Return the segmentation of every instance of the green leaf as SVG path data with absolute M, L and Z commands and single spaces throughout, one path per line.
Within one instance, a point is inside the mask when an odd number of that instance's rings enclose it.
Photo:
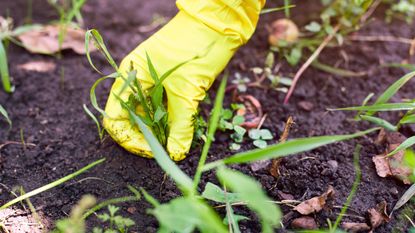
M 391 131 L 397 131 L 397 127 L 394 125 L 383 119 L 376 117 L 365 115 L 361 115 L 360 118 L 362 119 L 378 125 L 379 126 Z
M 159 77 L 155 68 L 147 52 L 146 53 L 147 63 L 150 75 L 152 78 L 154 82 L 154 84 L 156 87 L 159 83 Z
M 99 137 L 102 142 L 103 136 L 103 132 L 104 132 L 101 128 L 100 122 L 98 120 L 95 116 L 88 108 L 85 104 L 83 104 L 83 108 L 84 110 L 91 119 L 95 122 L 98 132 Z
M 13 127 L 12 126 L 12 122 L 9 117 L 7 112 L 1 104 L 0 107 L 0 114 L 3 115 L 3 116 L 8 124 L 9 124 L 9 128 Z
M 184 194 L 189 194 L 194 193 L 192 189 L 193 185 L 192 180 L 170 159 L 167 153 L 157 139 L 140 118 L 131 110 L 129 110 L 130 115 L 134 121 L 138 126 L 140 130 L 143 134 L 146 140 L 149 144 L 155 159 L 159 165 L 177 184 Z
M 233 125 L 240 125 L 244 123 L 245 122 L 245 118 L 244 117 L 240 115 L 237 115 L 233 117 L 232 122 Z
M 133 70 L 129 72 L 128 72 L 127 76 L 127 80 L 124 80 L 124 81 L 123 85 L 121 89 L 118 93 L 118 95 L 120 95 L 124 92 L 127 87 L 131 86 L 131 82 L 132 84 L 135 78 L 136 80 L 137 71 Z M 132 87 L 131 89 L 135 92 L 136 92 Z M 121 76 L 120 78 L 122 78 Z
M 259 149 L 243 152 L 224 159 L 220 161 L 213 163 L 218 164 L 223 163 L 227 164 L 244 163 L 252 162 L 256 161 L 281 157 L 302 152 L 314 149 L 322 146 L 341 141 L 347 140 L 365 135 L 380 129 L 378 128 L 374 128 L 368 130 L 347 135 L 341 135 L 323 136 L 307 138 L 293 140 L 282 143 L 271 145 L 264 149 Z
M 395 205 L 392 211 L 393 212 L 397 210 L 407 203 L 413 196 L 414 198 L 415 192 L 415 184 L 412 184 L 410 188 L 405 192 Z M 393 213 L 389 214 L 392 215 L 392 214 Z
M 224 109 L 222 113 L 222 119 L 227 120 L 231 119 L 233 115 L 233 112 L 229 109 Z
M 285 56 L 288 63 L 292 66 L 293 66 L 297 65 L 300 60 L 302 56 L 302 50 L 303 49 L 296 47 L 291 50 L 290 54 Z
M 230 150 L 236 151 L 241 149 L 241 145 L 236 143 L 231 143 L 229 147 Z
M 217 174 L 218 178 L 224 186 L 235 192 L 239 194 L 240 198 L 245 202 L 246 202 L 248 207 L 257 213 L 261 220 L 262 228 L 262 232 L 267 233 L 273 232 L 273 228 L 277 226 L 281 217 L 281 213 L 279 209 L 276 205 L 272 203 L 272 200 L 268 198 L 262 189 L 260 184 L 252 178 L 240 172 L 235 171 L 222 167 L 218 169 Z
M 261 134 L 259 129 L 253 129 L 249 130 L 248 134 L 249 138 L 250 138 L 254 140 L 260 139 L 261 138 Z
M 234 193 L 231 193 L 223 191 L 220 187 L 210 182 L 208 182 L 205 187 L 205 189 L 202 194 L 202 197 L 209 200 L 221 203 L 226 203 L 227 201 L 231 203 L 240 202 L 241 200 L 238 194 Z
M 2 42 L 0 39 L 0 73 L 3 87 L 6 92 L 11 93 L 15 90 L 14 89 L 11 85 L 10 80 L 10 78 L 8 66 L 8 61 L 6 52 Z
M 342 108 L 334 109 L 327 109 L 330 111 L 370 111 L 374 112 L 381 111 L 395 111 L 410 110 L 415 109 L 415 103 L 386 103 L 384 104 L 377 104 L 366 106 L 359 106 Z
M 402 150 L 404 150 L 414 145 L 415 145 L 415 136 L 411 136 L 413 137 L 408 138 L 403 142 L 395 149 L 386 155 L 389 156 L 393 155 L 395 154 Z
M 96 70 L 98 73 L 103 74 L 96 67 L 93 63 L 90 55 L 90 51 L 89 47 L 91 40 L 91 38 L 94 43 L 94 45 L 101 53 L 106 59 L 110 65 L 114 68 L 114 70 L 118 72 L 118 67 L 117 65 L 108 51 L 102 37 L 99 32 L 95 29 L 90 29 L 92 30 L 88 30 L 85 34 L 85 48 L 86 54 L 88 61 L 95 71 Z
M 193 232 L 197 228 L 200 232 L 205 233 L 215 232 L 216 233 L 226 233 L 227 231 L 225 227 L 215 212 L 207 205 L 199 199 L 188 197 L 179 197 L 166 204 L 160 205 L 150 212 L 157 218 L 162 229 L 165 229 L 166 232 Z
M 235 133 L 239 136 L 243 137 L 245 135 L 246 131 L 246 129 L 238 125 L 235 125 L 234 128 Z
M 99 107 L 96 96 L 95 91 L 97 87 L 101 82 L 106 80 L 112 78 L 114 79 L 118 77 L 118 73 L 112 73 L 112 74 L 105 76 L 97 80 L 93 85 L 90 90 L 90 98 L 92 106 L 99 112 L 104 116 L 108 116 L 107 115 L 104 110 Z
M 312 21 L 312 22 L 305 26 L 305 28 L 307 31 L 314 32 L 319 32 L 321 29 L 321 25 L 318 23 L 314 21 Z
M 167 112 L 163 110 L 163 108 L 159 106 L 156 111 L 154 115 L 154 122 L 156 123 L 160 121 L 167 113 Z
M 262 149 L 267 147 L 267 142 L 263 140 L 260 139 L 258 140 L 253 141 L 253 144 L 257 147 Z
M 260 136 L 262 140 L 272 140 L 273 138 L 273 136 L 271 132 L 267 129 L 261 129 L 260 132 Z

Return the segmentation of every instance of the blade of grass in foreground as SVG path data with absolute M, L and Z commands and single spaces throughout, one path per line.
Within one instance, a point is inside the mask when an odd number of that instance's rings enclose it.
M 96 67 L 92 61 L 90 54 L 90 50 L 89 48 L 91 40 L 91 38 L 95 46 L 101 53 L 106 59 L 109 63 L 114 69 L 116 71 L 118 71 L 118 67 L 116 63 L 113 59 L 108 50 L 104 42 L 102 37 L 99 32 L 95 29 L 90 29 L 92 30 L 88 30 L 85 34 L 85 48 L 86 54 L 88 61 L 93 68 L 94 69 L 99 73 L 102 74 L 102 72 Z
M 386 155 L 389 156 L 393 155 L 402 150 L 404 150 L 414 145 L 415 143 L 415 136 L 413 136 L 407 139 L 403 142 L 395 149 Z
M 376 100 L 375 105 L 378 104 L 382 104 L 388 102 L 393 95 L 395 95 L 398 90 L 410 80 L 414 77 L 415 77 L 415 71 L 414 71 L 405 75 L 399 79 L 393 84 Z
M 397 131 L 398 129 L 398 127 L 383 119 L 376 117 L 364 115 L 361 115 L 360 118 L 364 120 L 368 121 L 384 128 L 391 131 Z
M 276 158 L 298 153 L 311 150 L 319 147 L 338 142 L 351 139 L 362 136 L 375 131 L 379 130 L 381 128 L 373 128 L 368 130 L 347 135 L 339 135 L 325 136 L 313 137 L 309 138 L 297 139 L 278 144 L 272 145 L 264 149 L 258 149 L 245 152 L 239 153 L 235 155 L 216 162 L 211 163 L 206 166 L 208 168 L 212 168 L 218 166 L 222 164 L 228 164 L 245 163 L 268 159 Z
M 387 103 L 383 104 L 378 104 L 367 106 L 358 106 L 342 108 L 332 109 L 327 109 L 330 111 L 395 111 L 410 110 L 415 109 L 415 103 Z
M 192 180 L 170 159 L 167 153 L 159 142 L 145 124 L 133 111 L 129 110 L 130 116 L 138 126 L 140 130 L 143 134 L 146 140 L 149 144 L 155 159 L 159 165 L 177 184 L 184 194 L 193 194 L 192 186 L 193 188 Z
M 10 201 L 0 207 L 0 210 L 5 209 L 19 202 L 36 195 L 38 194 L 46 191 L 70 180 L 83 173 L 101 163 L 105 161 L 105 157 L 92 163 L 69 175 L 62 178 L 46 185 L 34 190 L 29 192 Z
M 9 75 L 7 55 L 2 41 L 0 41 L 0 73 L 3 86 L 4 90 L 9 93 L 13 92 L 13 87 L 11 86 L 10 79 L 10 75 Z
M 214 106 L 212 111 L 212 115 L 210 119 L 208 128 L 207 137 L 206 143 L 204 144 L 198 165 L 195 175 L 193 184 L 193 188 L 196 192 L 198 185 L 200 181 L 201 175 L 203 171 L 203 166 L 205 165 L 210 146 L 211 146 L 216 131 L 223 106 L 223 102 L 225 91 L 226 83 L 227 85 L 228 74 L 225 74 L 225 75 L 222 80 L 218 91 L 216 97 Z
M 12 126 L 12 122 L 9 117 L 7 111 L 4 109 L 2 105 L 0 105 L 0 114 L 3 115 L 3 116 L 9 125 L 10 126 L 9 128 L 13 127 Z

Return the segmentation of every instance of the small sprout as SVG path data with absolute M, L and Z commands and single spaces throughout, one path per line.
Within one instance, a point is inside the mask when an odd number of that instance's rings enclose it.
M 270 45 L 278 47 L 286 44 L 290 44 L 294 43 L 298 40 L 299 36 L 299 30 L 296 24 L 292 21 L 288 19 L 281 19 L 277 20 L 272 23 L 270 33 L 268 39 Z
M 236 143 L 231 143 L 230 147 L 228 148 L 231 150 L 236 151 L 241 149 L 241 145 Z
M 248 134 L 249 138 L 251 138 L 253 141 L 254 139 L 253 143 L 256 147 L 261 148 L 265 148 L 267 145 L 267 140 L 271 140 L 274 138 L 271 132 L 267 129 L 251 129 Z
M 242 92 L 246 92 L 247 90 L 247 84 L 250 83 L 250 79 L 247 77 L 242 77 L 240 73 L 235 73 L 235 79 L 231 82 L 237 86 L 238 91 Z
M 314 21 L 312 21 L 312 22 L 305 26 L 305 29 L 308 31 L 315 33 L 320 31 L 322 27 L 320 24 Z

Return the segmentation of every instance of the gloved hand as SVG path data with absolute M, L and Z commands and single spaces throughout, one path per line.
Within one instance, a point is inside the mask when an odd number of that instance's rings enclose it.
M 172 159 L 178 161 L 184 159 L 186 154 L 189 150 L 193 139 L 193 116 L 197 111 L 199 101 L 203 100 L 207 91 L 216 77 L 225 67 L 233 55 L 240 46 L 246 43 L 253 33 L 256 27 L 260 12 L 266 0 L 178 0 L 176 4 L 180 11 L 171 21 L 151 37 L 136 48 L 121 62 L 120 70 L 125 76 L 130 69 L 130 64 L 134 64 L 132 69 L 137 70 L 137 78 L 145 89 L 151 88 L 154 83 L 148 71 L 146 53 L 148 53 L 159 75 L 164 73 L 173 67 L 185 61 L 192 60 L 179 68 L 162 83 L 166 91 L 169 128 L 169 136 L 167 142 L 167 149 Z M 105 110 L 108 116 L 103 121 L 104 127 L 114 140 L 127 150 L 137 155 L 152 158 L 151 150 L 144 137 L 137 128 L 130 125 L 128 114 L 121 106 L 119 101 L 115 96 L 122 88 L 124 81 L 118 77 L 112 87 Z M 131 89 L 126 89 L 119 97 L 126 101 L 131 93 Z M 193 60 L 191 59 L 200 54 L 205 54 L 201 57 Z

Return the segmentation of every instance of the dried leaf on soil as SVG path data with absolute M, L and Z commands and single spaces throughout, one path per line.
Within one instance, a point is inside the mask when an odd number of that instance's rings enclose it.
M 386 212 L 387 204 L 385 201 L 383 201 L 377 205 L 376 208 L 372 208 L 368 210 L 369 218 L 371 223 L 372 229 L 372 230 L 378 227 L 385 222 L 388 222 L 390 219 L 387 214 Z
M 291 223 L 291 227 L 295 229 L 310 229 L 308 230 L 317 229 L 318 227 L 316 221 L 311 217 L 306 216 L 298 218 L 297 218 L 292 221 Z
M 367 231 L 371 229 L 370 226 L 365 223 L 348 222 L 344 222 L 342 225 L 342 228 L 348 232 L 356 233 L 358 232 Z
M 51 71 L 55 70 L 56 66 L 56 64 L 52 62 L 42 61 L 31 61 L 26 63 L 18 65 L 18 68 L 27 71 L 32 71 L 45 73 Z
M 386 177 L 393 176 L 401 181 L 405 184 L 411 184 L 409 178 L 412 174 L 412 169 L 405 164 L 404 157 L 404 151 L 402 150 L 396 152 L 396 149 L 407 139 L 402 134 L 394 132 L 395 133 L 386 133 L 385 140 L 388 144 L 388 148 L 383 154 L 375 156 L 372 159 L 375 165 L 377 174 L 381 177 Z M 386 156 L 392 152 L 396 153 L 391 156 Z
M 53 54 L 59 52 L 60 50 L 71 49 L 79 54 L 85 54 L 85 31 L 81 29 L 77 29 L 67 25 L 64 39 L 60 48 L 59 45 L 59 34 L 61 30 L 61 26 L 57 25 L 47 25 L 42 27 L 31 30 L 23 33 L 18 36 L 18 38 L 22 43 L 26 49 L 33 53 L 49 54 Z M 90 49 L 94 49 L 92 45 Z
M 320 196 L 314 197 L 303 202 L 296 206 L 294 209 L 295 210 L 300 213 L 304 215 L 308 215 L 309 214 L 318 212 L 322 210 L 326 203 L 327 198 L 333 195 L 334 194 L 334 190 L 332 186 L 329 186 L 328 190 Z

